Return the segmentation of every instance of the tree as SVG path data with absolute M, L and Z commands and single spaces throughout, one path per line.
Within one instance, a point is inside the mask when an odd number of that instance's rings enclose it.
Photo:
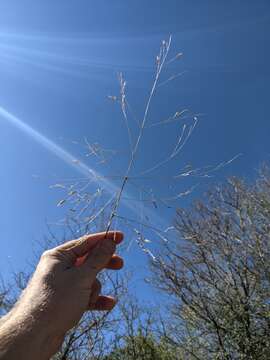
M 112 350 L 109 354 L 105 356 L 103 360 L 176 360 L 180 359 L 179 349 L 171 345 L 162 334 L 159 321 L 159 309 L 147 306 L 141 306 L 134 297 L 127 294 L 128 298 L 121 302 L 119 309 L 119 313 L 121 320 L 120 327 L 112 340 Z
M 190 209 L 178 209 L 175 224 L 177 235 L 175 240 L 164 244 L 163 251 L 152 263 L 155 285 L 171 297 L 170 309 L 172 317 L 170 340 L 180 345 L 190 359 L 270 359 L 270 176 L 267 168 L 263 168 L 254 184 L 249 184 L 236 178 L 229 179 L 225 185 L 218 186 L 208 193 L 205 200 L 195 202 Z
M 138 333 L 139 334 L 131 338 L 127 338 L 124 346 L 116 349 L 112 351 L 112 353 L 107 356 L 105 356 L 104 360 L 175 360 L 180 359 L 170 347 L 167 342 L 159 342 L 150 335 L 146 337 Z
M 10 303 L 8 298 L 9 296 L 9 290 L 6 286 L 3 280 L 1 281 L 0 294 L 0 318 L 6 314 L 6 313 L 10 308 Z

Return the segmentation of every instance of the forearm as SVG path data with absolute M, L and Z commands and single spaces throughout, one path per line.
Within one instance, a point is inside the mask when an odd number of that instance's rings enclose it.
M 0 323 L 0 360 L 33 360 L 31 359 L 48 360 L 55 353 L 56 353 L 62 343 L 63 337 L 52 335 L 53 333 L 49 331 L 47 326 L 38 319 L 35 318 L 36 314 L 29 312 L 29 309 L 18 306 L 12 310 L 9 314 L 2 319 Z

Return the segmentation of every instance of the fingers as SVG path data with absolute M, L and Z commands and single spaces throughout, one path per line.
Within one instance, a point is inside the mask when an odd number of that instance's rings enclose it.
M 106 266 L 107 269 L 115 270 L 119 270 L 124 266 L 124 262 L 122 258 L 119 256 L 115 254 L 111 257 L 111 258 L 107 265 Z
M 124 263 L 123 259 L 119 256 L 115 254 L 113 254 L 107 265 L 106 264 L 105 268 L 113 270 L 119 270 L 123 267 Z M 75 264 L 76 267 L 78 267 L 82 265 L 85 261 L 87 257 L 87 255 L 85 255 L 85 256 L 77 258 Z
M 96 278 L 92 286 L 91 292 L 91 296 L 89 302 L 88 309 L 86 310 L 94 310 L 107 311 L 112 310 L 116 303 L 116 301 L 113 297 L 100 295 L 101 289 L 101 284 L 99 280 L 97 279 Z
M 97 301 L 96 300 L 95 304 L 90 304 L 88 310 L 108 311 L 112 310 L 116 304 L 116 300 L 112 297 L 108 296 L 104 296 L 100 295 L 102 296 L 98 296 Z
M 115 242 L 111 238 L 107 238 L 99 241 L 99 243 L 95 246 L 91 252 L 87 257 L 82 265 L 78 268 L 80 271 L 88 276 L 94 281 L 99 271 L 105 268 L 110 262 L 115 250 L 116 246 Z
M 101 286 L 102 288 L 100 281 L 97 279 L 96 279 L 93 284 L 91 290 L 91 294 L 89 302 L 89 307 L 93 307 L 96 302 L 97 302 L 99 295 L 101 291 Z
M 103 232 L 94 234 L 86 235 L 78 239 L 67 242 L 55 248 L 55 250 L 65 253 L 69 255 L 69 259 L 71 258 L 75 264 L 77 258 L 83 257 L 91 252 L 95 246 L 105 239 L 110 240 L 116 244 L 120 244 L 123 239 L 123 233 L 119 231 L 110 231 L 108 232 Z

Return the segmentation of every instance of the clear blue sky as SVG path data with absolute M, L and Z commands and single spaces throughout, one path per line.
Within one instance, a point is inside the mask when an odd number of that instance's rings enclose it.
M 160 90 L 152 105 L 149 121 L 159 121 L 178 110 L 188 107 L 197 113 L 203 113 L 198 126 L 179 159 L 161 170 L 161 174 L 172 173 L 189 163 L 199 166 L 218 163 L 242 152 L 241 157 L 218 173 L 213 182 L 232 174 L 244 176 L 250 178 L 261 161 L 269 159 L 269 134 L 270 32 L 270 4 L 268 0 L 222 1 L 181 0 L 169 1 L 128 1 L 80 0 L 72 1 L 9 0 L 0 2 L 0 156 L 1 170 L 0 183 L 1 199 L 0 232 L 1 245 L 0 260 L 0 272 L 6 276 L 11 269 L 20 269 L 26 266 L 27 259 L 32 257 L 32 242 L 43 238 L 46 233 L 46 221 L 54 222 L 64 216 L 64 210 L 56 207 L 60 194 L 48 187 L 59 179 L 82 176 L 60 149 L 64 149 L 76 157 L 85 154 L 78 143 L 86 136 L 90 142 L 98 142 L 105 147 L 120 151 L 110 167 L 98 165 L 93 158 L 85 159 L 87 165 L 103 174 L 120 174 L 126 165 L 126 156 L 120 156 L 128 146 L 126 131 L 118 108 L 108 101 L 107 96 L 118 93 L 117 72 L 122 70 L 127 81 L 127 92 L 134 111 L 141 117 L 147 93 L 152 82 L 155 60 L 161 40 L 173 34 L 172 53 L 183 52 L 183 57 L 164 74 L 164 80 L 173 73 L 187 71 L 184 75 Z M 147 134 L 143 141 L 136 172 L 153 165 L 153 152 L 161 160 L 175 139 L 175 127 L 166 127 Z M 127 254 L 128 264 L 136 266 L 145 262 L 137 249 Z M 168 187 L 165 181 L 149 184 L 159 192 L 165 194 Z M 184 183 L 177 187 L 178 192 L 188 187 Z M 11 115 L 26 125 L 22 125 L 11 120 Z M 29 136 L 28 125 L 36 131 Z M 177 205 L 189 204 L 187 198 Z M 58 145 L 52 152 L 52 142 Z

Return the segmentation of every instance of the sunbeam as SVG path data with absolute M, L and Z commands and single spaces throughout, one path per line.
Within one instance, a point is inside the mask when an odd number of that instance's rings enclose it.
M 41 145 L 49 151 L 55 155 L 69 165 L 73 167 L 82 174 L 88 177 L 91 177 L 95 183 L 101 184 L 111 193 L 115 193 L 118 188 L 113 184 L 109 181 L 105 179 L 97 172 L 83 162 L 81 161 L 78 162 L 76 157 L 66 150 L 24 122 L 0 106 L 0 115 Z
M 118 70 L 148 72 L 153 70 L 152 66 L 148 66 L 136 63 L 131 57 L 128 62 L 121 63 L 118 55 L 127 44 L 127 39 L 109 38 L 100 38 L 100 42 L 90 36 L 86 37 L 80 37 L 74 38 L 74 41 L 69 41 L 65 38 L 43 37 L 41 36 L 33 37 L 25 35 L 17 36 L 10 34 L 0 32 L 0 48 L 1 56 L 8 56 L 14 58 L 10 60 L 26 63 L 29 65 L 46 66 L 48 65 L 47 70 L 57 70 L 65 68 L 65 72 L 74 75 L 72 67 L 74 67 L 85 75 L 90 71 L 95 72 L 96 70 L 105 71 L 114 71 Z M 110 53 L 110 61 L 107 60 Z
M 104 177 L 92 168 L 80 160 L 80 162 L 74 155 L 63 148 L 42 134 L 38 131 L 27 124 L 11 113 L 0 106 L 0 117 L 4 118 L 10 123 L 34 140 L 43 147 L 80 173 L 89 178 L 95 183 L 104 187 L 111 195 L 113 198 L 118 192 L 120 188 Z M 158 224 L 163 227 L 167 227 L 167 222 L 154 212 L 150 209 L 145 207 L 144 211 L 147 216 L 154 220 Z M 122 204 L 134 214 L 139 215 L 141 210 L 136 207 L 130 201 L 123 199 Z M 127 197 L 130 197 L 130 194 L 125 193 Z

